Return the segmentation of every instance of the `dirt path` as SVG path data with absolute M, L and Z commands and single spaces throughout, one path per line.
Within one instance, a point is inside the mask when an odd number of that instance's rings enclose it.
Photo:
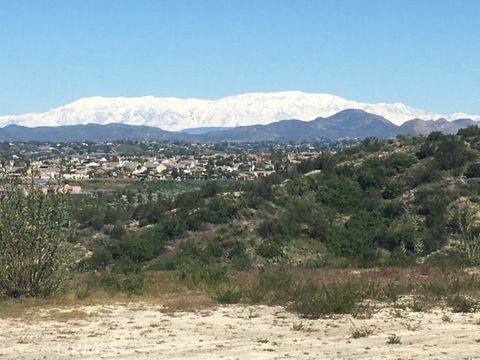
M 454 314 L 438 310 L 426 312 L 408 312 L 404 310 L 390 309 L 380 310 L 369 319 L 360 320 L 347 316 L 339 316 L 332 319 L 304 320 L 277 307 L 251 306 L 224 306 L 194 313 L 188 312 L 167 313 L 159 306 L 134 304 L 96 307 L 87 307 L 49 311 L 37 316 L 0 319 L 0 359 L 136 359 L 362 359 L 480 359 L 480 314 Z M 401 344 L 386 344 L 391 334 L 398 336 Z M 373 332 L 367 336 L 354 339 L 352 335 L 356 328 L 359 334 Z

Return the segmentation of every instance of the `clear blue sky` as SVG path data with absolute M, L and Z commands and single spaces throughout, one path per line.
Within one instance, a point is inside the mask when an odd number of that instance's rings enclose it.
M 461 111 L 480 114 L 480 0 L 331 0 L 53 0 L 0 0 L 0 114 L 42 111 L 87 96 L 145 95 L 214 98 L 247 92 L 262 91 L 297 90 L 331 93 L 354 100 L 373 102 L 388 102 L 399 101 L 428 110 L 446 112 Z

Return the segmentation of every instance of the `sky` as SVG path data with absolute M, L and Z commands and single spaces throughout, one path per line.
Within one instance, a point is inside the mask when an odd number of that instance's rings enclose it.
M 351 100 L 370 102 L 401 102 L 426 110 L 447 113 L 460 111 L 480 115 L 480 1 L 468 0 L 172 0 L 0 0 L 0 115 L 44 111 L 87 96 L 162 96 L 216 98 L 243 93 L 294 90 L 335 94 Z

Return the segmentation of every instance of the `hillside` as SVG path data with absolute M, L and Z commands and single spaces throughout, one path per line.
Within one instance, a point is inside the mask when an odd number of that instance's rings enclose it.
M 85 125 L 77 125 L 54 127 L 37 127 L 31 128 L 15 125 L 9 125 L 0 129 L 0 141 L 49 141 L 53 142 L 94 141 L 131 140 L 142 140 L 140 141 L 154 140 L 189 139 L 189 134 L 173 133 L 154 127 L 117 124 L 107 124 L 105 125 L 91 124 Z
M 328 153 L 255 182 L 210 182 L 171 198 L 165 198 L 152 183 L 136 195 L 139 190 L 127 192 L 128 203 L 120 200 L 126 191 L 99 199 L 85 198 L 75 208 L 80 228 L 101 230 L 108 237 L 99 243 L 89 242 L 85 244 L 94 254 L 84 265 L 90 269 L 109 267 L 131 269 L 138 266 L 153 269 L 196 267 L 214 264 L 242 269 L 273 262 L 313 267 L 332 266 L 361 266 L 411 264 L 428 261 L 459 261 L 463 263 L 473 263 L 478 260 L 464 252 L 467 241 L 479 231 L 474 226 L 461 230 L 461 215 L 474 225 L 472 215 L 478 206 L 480 166 L 477 162 L 480 154 L 480 131 L 476 128 L 468 128 L 455 135 L 432 134 L 425 138 L 402 138 L 382 143 L 370 138 L 358 145 L 333 154 Z M 132 221 L 138 222 L 139 228 L 132 232 L 130 225 Z
M 347 109 L 339 112 L 327 118 L 318 118 L 312 121 L 288 120 L 273 123 L 266 125 L 258 125 L 234 128 L 229 130 L 219 131 L 204 134 L 199 138 L 203 141 L 281 141 L 285 142 L 290 141 L 297 141 L 310 140 L 320 138 L 330 139 L 341 138 L 361 138 L 371 136 L 382 138 L 386 138 L 393 137 L 400 132 L 398 127 L 381 116 L 374 115 L 361 110 L 357 110 Z

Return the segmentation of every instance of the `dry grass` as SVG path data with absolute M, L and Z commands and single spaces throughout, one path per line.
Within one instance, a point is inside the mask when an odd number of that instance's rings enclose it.
M 44 299 L 36 298 L 24 298 L 20 299 L 0 298 L 0 318 L 11 317 L 19 317 L 37 315 L 45 315 L 59 319 L 71 317 L 80 318 L 85 316 L 81 311 L 66 313 L 60 309 L 65 308 L 102 305 L 124 304 L 132 302 L 162 305 L 162 309 L 166 312 L 181 311 L 192 311 L 212 307 L 216 305 L 209 295 L 202 291 L 189 288 L 180 282 L 176 273 L 171 271 L 153 272 L 144 274 L 144 287 L 141 295 L 133 295 L 101 284 L 98 280 L 101 275 L 93 273 L 89 274 L 78 274 L 73 278 L 69 287 L 65 292 Z
M 79 309 L 54 308 L 42 313 L 42 318 L 46 319 L 51 320 L 66 322 L 72 320 L 83 320 L 94 316 L 99 315 L 98 313 L 89 311 L 89 312 Z
M 270 289 L 262 289 L 258 271 L 237 272 L 223 284 L 241 289 L 245 297 L 239 302 L 271 303 L 274 298 L 281 306 L 283 301 L 292 301 L 291 294 L 281 294 L 287 290 L 278 287 L 291 288 L 301 288 L 302 284 L 312 284 L 320 289 L 338 288 L 339 284 L 345 284 L 345 290 L 354 289 L 363 293 L 356 301 L 359 301 L 353 312 L 358 318 L 362 318 L 365 300 L 393 303 L 417 308 L 422 311 L 434 306 L 452 303 L 452 299 L 460 294 L 476 301 L 480 299 L 480 275 L 466 272 L 461 269 L 444 270 L 439 268 L 418 266 L 406 268 L 336 269 L 319 269 L 287 268 L 293 283 L 275 285 Z M 138 283 L 134 282 L 130 287 L 125 287 L 122 281 L 129 280 L 129 275 L 107 275 L 99 273 L 78 274 L 72 279 L 69 289 L 63 293 L 44 299 L 0 299 L 0 317 L 15 317 L 38 314 L 40 310 L 97 305 L 104 305 L 134 302 L 162 305 L 162 309 L 167 312 L 180 311 L 192 311 L 211 308 L 217 305 L 214 294 L 218 294 L 218 286 L 203 286 L 193 287 L 180 279 L 176 271 L 157 271 L 132 276 L 141 278 Z M 82 314 L 65 314 L 61 316 L 82 317 Z

